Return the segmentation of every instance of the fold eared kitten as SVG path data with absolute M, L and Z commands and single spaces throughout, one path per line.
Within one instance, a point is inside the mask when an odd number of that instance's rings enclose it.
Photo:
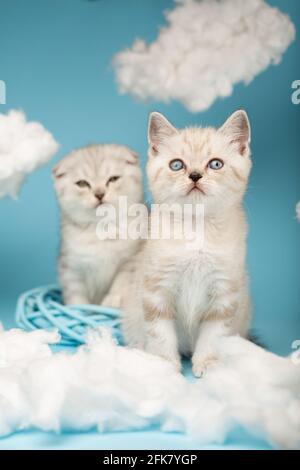
M 99 239 L 95 231 L 100 218 L 96 216 L 96 211 L 99 206 L 112 206 L 118 209 L 119 196 L 127 196 L 128 204 L 141 202 L 143 198 L 142 177 L 137 154 L 123 146 L 112 144 L 108 145 L 94 145 L 79 149 L 74 151 L 57 164 L 53 172 L 55 183 L 55 187 L 61 210 L 61 249 L 59 261 L 59 274 L 65 304 L 103 304 L 114 307 L 120 307 L 122 302 L 122 296 L 127 289 L 127 274 L 124 266 L 136 251 L 139 243 L 137 240 L 107 239 Z M 117 219 L 116 225 L 125 221 Z M 123 274 L 118 274 L 121 269 Z
M 192 356 L 193 371 L 196 376 L 201 376 L 208 366 L 217 360 L 215 344 L 222 335 L 238 334 L 247 337 L 250 319 L 250 305 L 247 275 L 245 263 L 247 226 L 245 214 L 242 203 L 251 167 L 249 143 L 250 139 L 250 127 L 247 115 L 244 111 L 236 111 L 220 129 L 208 128 L 190 128 L 178 130 L 159 113 L 151 113 L 149 127 L 149 155 L 147 167 L 148 178 L 154 201 L 158 204 L 202 204 L 204 208 L 204 237 L 202 245 L 192 247 L 187 238 L 165 240 L 148 238 L 139 256 L 131 297 L 127 299 L 123 322 L 123 331 L 127 343 L 168 359 L 179 369 L 180 365 L 180 353 Z

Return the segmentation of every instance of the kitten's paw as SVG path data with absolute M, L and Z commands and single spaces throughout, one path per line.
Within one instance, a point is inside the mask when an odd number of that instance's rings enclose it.
M 180 373 L 181 371 L 182 366 L 181 364 L 181 360 L 180 356 L 173 356 L 167 355 L 163 353 L 154 353 L 154 354 L 171 363 L 175 370 Z M 150 352 L 149 350 L 148 352 Z
M 101 305 L 102 305 L 107 307 L 119 309 L 121 306 L 121 296 L 115 295 L 106 295 L 101 303 Z
M 168 360 L 172 363 L 172 366 L 173 364 L 175 371 L 176 369 L 176 372 L 180 373 L 182 367 L 180 358 L 176 359 L 169 360 L 171 359 Z
M 218 360 L 216 356 L 212 355 L 202 355 L 200 356 L 194 356 L 192 359 L 192 369 L 195 376 L 200 378 L 203 377 L 209 367 L 216 365 L 216 364 Z
M 64 305 L 88 305 L 92 303 L 87 299 L 87 298 L 79 296 L 74 296 L 70 297 L 64 297 Z

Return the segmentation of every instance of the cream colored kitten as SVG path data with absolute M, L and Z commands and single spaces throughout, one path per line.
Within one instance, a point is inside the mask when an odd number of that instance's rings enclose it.
M 97 208 L 112 205 L 117 209 L 120 196 L 127 196 L 128 203 L 138 203 L 143 199 L 142 176 L 137 155 L 125 146 L 112 145 L 95 145 L 79 149 L 74 151 L 57 164 L 54 170 L 55 187 L 61 209 L 61 252 L 59 262 L 59 273 L 65 304 L 76 304 L 101 303 L 115 307 L 120 307 L 122 303 L 122 295 L 127 292 L 127 269 L 123 269 L 126 263 L 137 250 L 139 241 L 135 240 L 106 239 L 102 240 L 97 237 L 96 228 L 99 219 L 96 215 Z M 120 223 L 117 218 L 116 224 Z M 121 269 L 122 273 L 118 274 Z
M 249 143 L 250 139 L 250 127 L 247 115 L 244 111 L 236 111 L 220 129 L 208 128 L 190 128 L 178 130 L 159 113 L 151 113 L 149 127 L 149 156 L 147 168 L 149 182 L 155 203 L 184 204 L 204 204 L 204 239 L 202 245 L 192 245 L 186 238 L 165 240 L 148 239 L 136 260 L 137 269 L 134 287 L 125 309 L 123 325 L 125 339 L 128 344 L 141 347 L 152 353 L 172 361 L 180 369 L 180 353 L 192 356 L 193 370 L 196 376 L 201 376 L 207 367 L 216 361 L 215 342 L 223 335 L 239 334 L 247 337 L 250 319 L 250 306 L 247 275 L 245 263 L 247 226 L 245 214 L 242 203 L 251 167 Z M 163 209 L 163 218 L 168 216 Z

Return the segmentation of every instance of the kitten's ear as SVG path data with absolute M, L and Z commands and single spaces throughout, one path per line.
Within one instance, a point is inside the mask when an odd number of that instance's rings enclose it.
M 60 162 L 56 164 L 54 168 L 52 170 L 52 175 L 54 179 L 58 179 L 64 176 L 65 174 L 65 169 L 63 163 L 63 161 L 60 161 Z
M 251 139 L 251 131 L 249 119 L 247 113 L 243 110 L 236 110 L 227 120 L 219 130 L 223 134 L 224 134 L 230 138 L 232 142 L 239 144 L 239 150 L 241 155 L 244 155 L 248 149 L 249 144 Z
M 152 112 L 149 117 L 148 134 L 148 141 L 151 147 L 152 153 L 155 154 L 158 152 L 158 147 L 164 140 L 173 135 L 178 133 L 177 129 L 160 113 L 156 112 Z
M 126 156 L 126 163 L 133 165 L 135 165 L 139 163 L 139 157 L 138 153 L 130 149 L 129 150 L 129 154 L 130 155 Z

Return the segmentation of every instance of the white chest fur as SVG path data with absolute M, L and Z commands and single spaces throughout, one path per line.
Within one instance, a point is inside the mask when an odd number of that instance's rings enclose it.
M 134 252 L 136 248 L 136 242 L 132 241 L 115 239 L 117 240 L 99 240 L 96 234 L 96 230 L 92 228 L 81 230 L 67 228 L 68 232 L 64 234 L 62 248 L 61 252 L 63 261 L 68 267 L 69 271 L 77 274 L 84 285 L 88 294 L 88 298 L 94 300 L 92 301 L 99 304 L 109 288 L 117 272 L 122 265 Z
M 195 314 L 199 314 L 207 309 L 212 288 L 214 283 L 216 271 L 214 260 L 212 256 L 198 252 L 189 258 L 183 259 L 178 263 L 177 277 L 176 302 L 176 310 L 178 315 L 186 317 L 187 323 L 190 323 Z
M 175 297 L 175 318 L 181 351 L 185 353 L 189 353 L 193 347 L 200 322 L 204 317 L 209 309 L 220 277 L 220 271 L 218 267 L 216 258 L 210 253 L 203 251 L 186 252 L 184 257 L 178 260 L 177 269 L 176 289 L 174 293 Z
M 161 257 L 158 265 L 161 269 L 162 285 L 171 294 L 174 311 L 176 328 L 178 335 L 181 352 L 189 354 L 193 348 L 201 321 L 205 318 L 211 307 L 217 293 L 225 291 L 231 282 L 230 277 L 230 263 L 231 256 L 228 256 L 229 248 L 219 247 L 207 240 L 206 244 L 200 248 L 191 248 L 190 244 L 183 241 L 179 242 L 174 242 L 167 241 L 162 244 L 161 249 Z

